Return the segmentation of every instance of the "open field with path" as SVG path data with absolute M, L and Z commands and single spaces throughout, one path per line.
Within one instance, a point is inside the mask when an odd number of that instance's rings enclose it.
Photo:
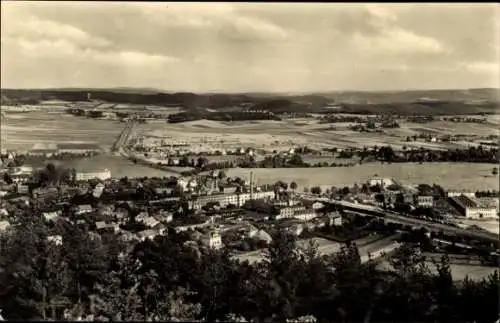
M 362 133 L 349 130 L 351 123 L 321 124 L 315 119 L 291 119 L 276 121 L 224 122 L 201 120 L 177 124 L 170 124 L 162 120 L 152 121 L 137 126 L 137 134 L 157 137 L 198 140 L 203 138 L 209 141 L 224 141 L 228 146 L 240 144 L 256 148 L 278 149 L 290 146 L 305 145 L 318 149 L 329 147 L 348 148 L 355 147 L 391 145 L 395 148 L 410 147 L 424 147 L 436 149 L 460 148 L 466 147 L 469 143 L 426 143 L 421 141 L 410 143 L 405 141 L 406 137 L 426 133 L 435 135 L 456 134 L 483 136 L 499 134 L 496 116 L 490 116 L 487 124 L 457 123 L 438 121 L 425 124 L 409 123 L 401 123 L 401 128 L 385 129 L 383 133 Z M 52 106 L 39 106 L 40 111 L 21 113 L 7 112 L 2 121 L 2 148 L 7 149 L 28 149 L 36 142 L 50 143 L 67 141 L 96 142 L 105 147 L 111 145 L 115 136 L 121 131 L 122 124 L 116 121 L 90 119 L 64 114 L 65 105 Z M 148 110 L 165 113 L 177 112 L 179 108 L 163 108 L 150 106 Z M 113 110 L 138 109 L 134 106 L 117 105 Z

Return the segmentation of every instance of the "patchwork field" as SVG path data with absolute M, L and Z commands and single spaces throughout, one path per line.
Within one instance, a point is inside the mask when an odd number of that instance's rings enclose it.
M 351 185 L 357 182 L 363 182 L 375 175 L 394 178 L 405 184 L 435 183 L 449 189 L 484 190 L 498 190 L 499 186 L 498 177 L 491 174 L 492 164 L 454 164 L 448 163 L 416 164 L 412 163 L 398 164 L 382 164 L 374 163 L 358 165 L 347 168 L 293 168 L 271 169 L 253 169 L 255 180 L 261 184 L 271 184 L 281 180 L 288 182 L 296 181 L 300 190 L 304 187 L 319 186 L 325 189 L 333 186 L 340 187 Z M 250 169 L 235 168 L 226 170 L 227 175 L 233 177 L 237 176 L 249 180 Z
M 409 143 L 405 141 L 406 137 L 423 133 L 438 135 L 457 134 L 483 136 L 499 134 L 497 116 L 489 116 L 487 124 L 457 123 L 437 121 L 426 124 L 408 123 L 401 123 L 401 127 L 396 129 L 385 129 L 383 133 L 363 133 L 351 131 L 349 123 L 327 124 L 320 124 L 314 119 L 289 119 L 281 121 L 225 122 L 202 120 L 177 124 L 169 124 L 162 120 L 150 121 L 146 124 L 139 125 L 137 133 L 144 136 L 167 137 L 197 142 L 206 141 L 219 141 L 221 148 L 237 145 L 244 145 L 257 148 L 280 149 L 300 145 L 306 145 L 318 149 L 334 146 L 340 148 L 391 145 L 395 148 L 409 147 L 426 147 L 436 149 L 460 148 L 471 144 L 467 142 L 457 143 L 431 143 L 419 142 Z M 110 146 L 123 126 L 118 122 L 106 120 L 93 120 L 64 114 L 65 104 L 54 102 L 49 105 L 39 106 L 39 111 L 20 113 L 5 112 L 5 117 L 2 118 L 1 141 L 2 147 L 6 149 L 19 149 L 30 148 L 34 142 L 59 142 L 66 141 L 97 142 L 103 146 Z M 114 106 L 113 110 L 135 110 L 139 108 L 166 114 L 178 112 L 179 108 L 163 108 L 152 106 L 120 105 Z
M 406 142 L 406 137 L 423 133 L 438 136 L 447 134 L 452 135 L 462 134 L 480 136 L 499 135 L 498 125 L 493 122 L 486 124 L 452 123 L 453 122 L 436 121 L 428 124 L 402 123 L 400 128 L 394 129 L 385 129 L 383 133 L 364 133 L 352 131 L 349 123 L 327 124 L 319 124 L 316 120 L 308 119 L 292 119 L 294 120 L 272 121 L 235 122 L 221 122 L 205 120 L 201 120 L 179 124 L 153 123 L 141 125 L 137 133 L 146 136 L 165 137 L 174 137 L 183 140 L 197 142 L 200 138 L 209 141 L 225 141 L 226 145 L 247 145 L 251 147 L 273 149 L 280 147 L 285 150 L 289 146 L 304 145 L 318 149 L 334 146 L 340 148 L 355 148 L 390 145 L 397 149 L 408 148 L 450 149 L 465 148 L 472 144 L 471 142 L 442 143 L 412 142 Z M 226 148 L 223 144 L 220 148 Z

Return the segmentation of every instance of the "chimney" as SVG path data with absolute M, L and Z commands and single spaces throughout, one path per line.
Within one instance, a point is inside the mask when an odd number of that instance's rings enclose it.
M 250 174 L 250 200 L 253 200 L 254 185 L 253 180 L 253 171 L 251 171 Z

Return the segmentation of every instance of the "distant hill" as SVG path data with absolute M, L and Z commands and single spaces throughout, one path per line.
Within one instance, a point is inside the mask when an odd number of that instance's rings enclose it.
M 354 91 L 350 92 L 341 92 L 319 93 L 315 94 L 335 101 L 341 103 L 358 103 L 363 104 L 370 103 L 374 104 L 381 103 L 388 103 L 411 102 L 417 101 L 423 99 L 429 99 L 443 101 L 481 101 L 500 102 L 500 89 L 488 88 L 477 88 L 479 89 L 457 90 L 422 90 L 408 91 L 386 92 L 358 92 Z
M 77 101 L 86 101 L 89 93 L 92 99 L 112 103 L 167 106 L 177 106 L 182 107 L 188 112 L 208 114 L 208 110 L 219 111 L 257 110 L 268 111 L 276 114 L 285 113 L 324 113 L 333 111 L 324 109 L 328 105 L 335 104 L 343 107 L 336 112 L 371 113 L 426 114 L 434 115 L 441 114 L 474 114 L 483 112 L 492 113 L 499 110 L 497 104 L 500 100 L 500 89 L 440 90 L 407 91 L 389 92 L 339 92 L 308 94 L 276 94 L 268 93 L 222 94 L 212 93 L 198 94 L 187 92 L 167 93 L 148 88 L 84 89 L 1 89 L 2 104 L 35 104 L 41 101 L 52 100 Z

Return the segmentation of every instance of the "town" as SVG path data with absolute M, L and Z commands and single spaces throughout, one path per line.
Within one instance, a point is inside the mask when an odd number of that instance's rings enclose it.
M 1 1 L 0 176 L 0 321 L 291 322 L 456 322 L 499 323 L 500 257 L 499 116 L 498 7 L 490 4 L 422 4 L 407 6 L 387 4 L 248 3 L 102 2 Z
M 445 245 L 458 254 L 466 254 L 482 263 L 493 264 L 498 251 L 493 243 L 497 236 L 477 227 L 470 228 L 461 223 L 460 219 L 498 219 L 499 205 L 498 192 L 466 192 L 446 191 L 437 185 L 422 184 L 415 186 L 402 185 L 393 179 L 374 177 L 364 183 L 355 183 L 350 187 L 331 187 L 323 192 L 320 187 L 310 187 L 298 192 L 296 183 L 280 181 L 272 185 L 256 185 L 251 169 L 248 179 L 228 178 L 223 170 L 212 171 L 208 174 L 190 177 L 150 178 L 113 178 L 109 169 L 98 172 L 82 172 L 49 164 L 43 169 L 32 169 L 28 167 L 4 167 L 0 194 L 2 202 L 1 231 L 19 224 L 19 215 L 31 209 L 49 225 L 62 221 L 78 226 L 87 226 L 90 233 L 97 235 L 113 234 L 131 243 L 166 234 L 171 230 L 188 232 L 192 244 L 207 248 L 226 248 L 238 259 L 254 261 L 258 251 L 263 251 L 276 230 L 289 232 L 302 240 L 318 243 L 325 255 L 333 255 L 348 241 L 355 241 L 363 246 L 363 259 L 379 257 L 397 248 L 403 239 L 401 233 L 410 232 L 423 228 L 427 233 L 426 237 L 435 246 L 429 252 L 439 250 Z M 382 213 L 398 214 L 403 220 L 391 220 Z M 48 238 L 61 243 L 61 237 L 55 233 Z M 389 234 L 381 235 L 378 231 L 381 225 Z M 480 259 L 476 254 L 477 249 L 486 256 Z M 380 211 L 382 215 L 370 213 L 367 209 Z M 457 248 L 456 242 L 470 241 Z M 436 230 L 437 223 L 447 228 Z M 418 220 L 414 224 L 403 219 Z

